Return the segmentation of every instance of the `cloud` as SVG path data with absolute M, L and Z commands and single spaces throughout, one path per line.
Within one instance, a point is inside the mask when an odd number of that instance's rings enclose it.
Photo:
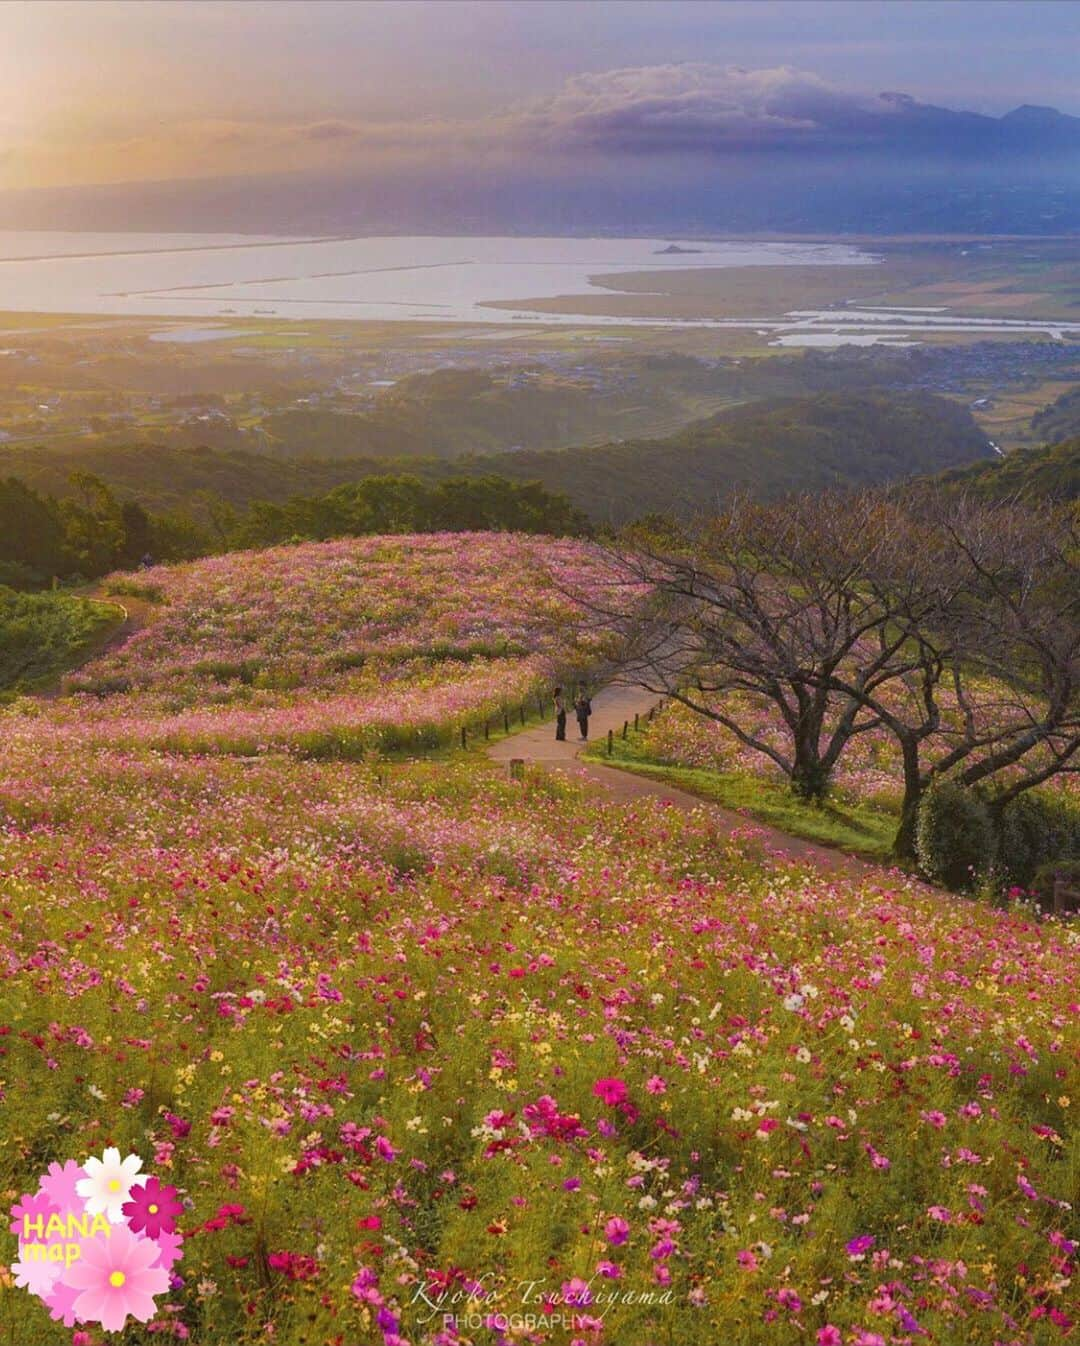
M 874 112 L 875 100 L 841 91 L 814 74 L 785 66 L 755 70 L 702 63 L 692 63 L 616 70 L 574 77 L 556 94 L 517 114 L 519 131 L 540 144 L 563 148 L 587 147 L 610 152 L 641 153 L 699 152 L 745 145 L 807 141 L 829 128 Z
M 158 125 L 126 140 L 89 146 L 17 142 L 3 173 L 9 185 L 50 181 L 111 181 L 174 177 L 204 177 L 291 172 L 363 175 L 388 171 L 466 171 L 469 167 L 556 169 L 572 160 L 589 170 L 633 158 L 662 164 L 663 159 L 795 149 L 828 158 L 850 151 L 930 157 L 960 152 L 973 160 L 1033 137 L 992 118 L 931 107 L 902 94 L 871 95 L 843 89 L 810 72 L 786 66 L 757 69 L 699 62 L 624 68 L 576 75 L 548 96 L 475 118 L 372 121 L 333 117 L 303 122 L 215 119 Z M 1058 138 L 1074 144 L 1078 129 L 1072 122 Z

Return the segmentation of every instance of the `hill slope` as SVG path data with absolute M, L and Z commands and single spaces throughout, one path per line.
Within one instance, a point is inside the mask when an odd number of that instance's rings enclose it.
M 404 470 L 431 481 L 459 475 L 498 475 L 518 481 L 538 480 L 549 488 L 568 494 L 575 505 L 599 521 L 622 521 L 655 510 L 691 511 L 732 490 L 741 488 L 763 496 L 842 483 L 870 484 L 941 471 L 987 455 L 987 440 L 967 410 L 950 401 L 921 392 L 887 393 L 870 391 L 757 401 L 702 419 L 665 438 L 625 440 L 586 448 L 476 454 L 462 458 L 341 457 L 333 461 L 274 458 L 245 452 L 122 445 L 44 454 L 28 449 L 0 449 L 0 474 L 11 473 L 50 494 L 70 494 L 69 474 L 75 469 L 97 473 L 123 495 L 131 494 L 154 510 L 187 505 L 198 491 L 211 490 L 240 506 L 258 498 L 280 502 L 298 494 L 320 494 L 342 483 Z
M 631 441 L 572 452 L 524 452 L 491 456 L 482 460 L 483 470 L 520 479 L 534 479 L 568 494 L 573 503 L 599 520 L 620 522 L 658 509 L 689 513 L 736 489 L 744 489 L 764 498 L 841 483 L 876 484 L 967 462 L 988 453 L 986 438 L 966 410 L 944 399 L 922 394 L 868 394 L 828 394 L 736 408 L 696 423 L 665 439 Z M 457 471 L 478 471 L 478 461 L 458 461 Z
M 1002 499 L 1016 495 L 1027 498 L 1049 498 L 1061 500 L 1080 500 L 1080 436 L 1064 442 L 1027 450 L 1016 450 L 1005 457 L 972 464 L 965 468 L 945 472 L 933 480 L 966 490 L 983 499 L 992 500 Z

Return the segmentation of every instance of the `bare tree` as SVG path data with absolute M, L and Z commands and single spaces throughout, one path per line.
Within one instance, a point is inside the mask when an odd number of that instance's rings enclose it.
M 614 581 L 591 602 L 592 613 L 620 636 L 624 674 L 727 728 L 740 743 L 775 763 L 802 797 L 821 799 L 846 748 L 857 736 L 881 727 L 896 738 L 903 766 L 903 799 L 895 851 L 910 857 L 919 803 L 933 779 L 944 775 L 991 790 L 999 808 L 1023 790 L 1069 769 L 1080 744 L 1077 707 L 1080 589 L 1074 524 L 1060 512 L 1017 505 L 990 508 L 964 500 L 905 501 L 870 493 L 798 497 L 772 506 L 735 499 L 717 515 L 681 532 L 627 534 L 612 555 Z M 748 694 L 750 705 L 771 705 L 780 739 L 755 729 L 755 718 L 732 693 Z

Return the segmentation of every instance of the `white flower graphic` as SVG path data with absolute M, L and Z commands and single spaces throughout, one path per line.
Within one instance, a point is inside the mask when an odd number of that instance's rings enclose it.
M 114 1147 L 105 1148 L 102 1160 L 90 1157 L 82 1167 L 87 1176 L 77 1181 L 76 1191 L 86 1202 L 86 1211 L 91 1215 L 105 1214 L 110 1223 L 121 1223 L 124 1218 L 121 1206 L 129 1199 L 130 1190 L 142 1166 L 142 1159 L 131 1153 L 121 1161 L 119 1149 Z

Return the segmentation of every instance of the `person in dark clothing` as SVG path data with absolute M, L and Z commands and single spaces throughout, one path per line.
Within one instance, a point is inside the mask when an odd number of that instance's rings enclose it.
M 554 701 L 556 712 L 556 732 L 555 736 L 557 741 L 566 741 L 567 708 L 561 687 L 555 687 L 554 692 Z
M 592 712 L 591 702 L 583 685 L 579 684 L 577 696 L 575 702 L 575 711 L 580 733 L 581 742 L 587 741 L 589 720 Z

